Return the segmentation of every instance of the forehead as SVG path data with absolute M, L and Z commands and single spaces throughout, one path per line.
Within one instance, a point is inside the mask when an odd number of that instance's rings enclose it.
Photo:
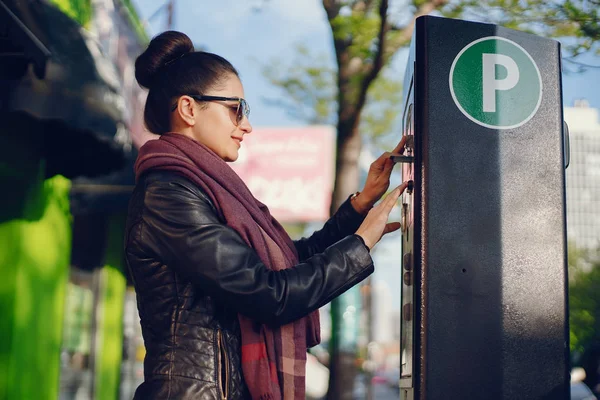
M 229 97 L 237 97 L 244 98 L 244 93 L 243 86 L 240 80 L 237 76 L 232 74 L 228 74 L 224 79 L 220 80 L 219 84 L 213 89 L 215 90 L 214 94 L 217 94 Z

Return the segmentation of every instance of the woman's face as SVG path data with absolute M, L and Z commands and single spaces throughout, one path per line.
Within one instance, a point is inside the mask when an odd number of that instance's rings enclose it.
M 242 143 L 244 135 L 248 134 L 253 130 L 246 115 L 236 125 L 236 113 L 239 103 L 238 101 L 205 101 L 196 103 L 197 118 L 191 132 L 194 139 L 206 146 L 227 162 L 234 161 L 238 158 L 238 153 Z M 242 84 L 237 76 L 230 74 L 219 83 L 218 87 L 209 91 L 204 95 L 237 98 L 244 98 L 244 92 Z

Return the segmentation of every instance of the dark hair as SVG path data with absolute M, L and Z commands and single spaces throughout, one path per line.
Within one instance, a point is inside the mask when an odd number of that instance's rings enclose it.
M 229 74 L 239 75 L 235 68 L 224 58 L 208 52 L 195 52 L 193 44 L 189 37 L 181 32 L 171 31 L 166 31 L 153 38 L 144 52 L 135 61 L 135 73 L 136 79 L 141 86 L 149 89 L 144 112 L 144 120 L 147 128 L 153 133 L 162 134 L 170 131 L 170 110 L 176 99 L 180 96 L 186 94 L 202 95 L 214 87 Z

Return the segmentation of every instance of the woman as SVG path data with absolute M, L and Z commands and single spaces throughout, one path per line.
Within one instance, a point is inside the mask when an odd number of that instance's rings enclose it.
M 307 348 L 320 343 L 318 308 L 373 273 L 373 266 L 369 251 L 385 233 L 398 229 L 399 223 L 387 223 L 388 215 L 405 185 L 396 189 L 377 206 L 372 207 L 387 189 L 393 164 L 385 154 L 373 164 L 363 191 L 345 202 L 324 227 L 309 238 L 293 242 L 264 206 L 256 200 L 226 162 L 236 160 L 245 135 L 252 131 L 248 118 L 249 110 L 237 72 L 231 64 L 217 55 L 194 51 L 192 43 L 183 33 L 169 31 L 154 38 L 147 49 L 136 61 L 136 78 L 140 85 L 149 89 L 145 110 L 145 122 L 150 131 L 161 135 L 160 139 L 147 142 L 140 150 L 135 166 L 136 186 L 130 202 L 126 236 L 126 257 L 134 282 L 147 354 L 144 362 L 145 382 L 137 389 L 135 399 L 304 399 L 304 377 Z

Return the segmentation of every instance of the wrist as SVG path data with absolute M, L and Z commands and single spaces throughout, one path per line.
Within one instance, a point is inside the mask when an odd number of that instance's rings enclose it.
M 358 213 L 362 215 L 366 215 L 373 206 L 371 202 L 366 200 L 366 198 L 361 192 L 357 192 L 351 196 L 351 203 L 353 207 Z
M 367 249 L 370 253 L 371 248 L 366 242 L 364 238 L 360 234 L 356 233 L 355 235 L 362 243 Z

